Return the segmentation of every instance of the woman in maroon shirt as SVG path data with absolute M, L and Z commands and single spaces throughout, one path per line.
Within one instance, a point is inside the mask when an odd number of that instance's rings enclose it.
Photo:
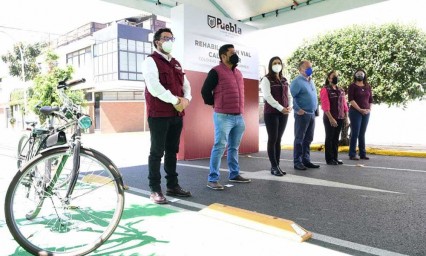
M 343 164 L 343 162 L 338 159 L 338 148 L 339 136 L 342 128 L 347 121 L 348 106 L 346 100 L 345 93 L 343 89 L 337 86 L 339 80 L 337 72 L 333 70 L 334 71 L 329 72 L 324 85 L 320 92 L 321 105 L 324 113 L 323 120 L 326 135 L 325 140 L 325 160 L 328 165 L 334 165 Z
M 366 156 L 365 141 L 365 134 L 369 120 L 371 110 L 373 101 L 371 86 L 367 83 L 367 76 L 365 71 L 359 68 L 354 75 L 354 79 L 353 83 L 349 86 L 348 91 L 348 100 L 350 104 L 349 115 L 351 130 L 350 146 L 349 151 L 349 156 L 351 160 L 360 160 L 356 155 L 356 147 L 358 141 L 359 154 L 360 158 L 366 160 L 370 159 Z

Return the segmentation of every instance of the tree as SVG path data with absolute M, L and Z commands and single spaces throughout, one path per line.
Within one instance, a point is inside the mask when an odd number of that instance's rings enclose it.
M 353 74 L 357 68 L 363 68 L 367 73 L 369 82 L 373 87 L 374 104 L 402 105 L 404 108 L 409 101 L 424 98 L 426 90 L 426 34 L 414 26 L 392 23 L 379 26 L 373 25 L 367 26 L 355 25 L 321 35 L 311 42 L 306 42 L 297 49 L 293 53 L 287 60 L 288 66 L 288 71 L 293 79 L 298 73 L 296 66 L 302 60 L 308 60 L 312 62 L 314 70 L 313 77 L 318 90 L 322 87 L 329 71 L 336 69 L 339 73 L 339 85 L 346 89 L 353 80 Z M 340 145 L 348 145 L 348 126 L 342 130 Z
M 21 50 L 23 55 L 24 65 L 25 81 L 33 80 L 38 73 L 39 75 L 39 68 L 36 59 L 42 52 L 43 48 L 45 47 L 45 43 L 38 43 L 25 45 L 21 42 L 14 44 L 12 51 L 0 57 L 4 63 L 8 64 L 9 70 L 9 74 L 12 76 L 18 77 L 22 80 L 22 66 Z
M 345 88 L 352 82 L 354 72 L 358 67 L 366 70 L 369 82 L 372 86 L 375 104 L 401 105 L 405 107 L 408 102 L 417 99 L 421 99 L 425 96 L 426 86 L 426 34 L 414 26 L 392 23 L 379 26 L 375 25 L 365 26 L 355 25 L 321 35 L 311 42 L 306 42 L 297 49 L 293 53 L 287 60 L 288 66 L 293 68 L 288 70 L 293 78 L 298 74 L 296 69 L 298 62 L 305 59 L 312 62 L 314 70 L 313 77 L 318 89 L 323 86 L 327 73 L 332 70 L 337 70 L 340 75 L 340 85 Z
M 57 67 L 53 64 L 58 58 L 58 56 L 52 52 L 48 52 L 46 55 L 46 60 L 49 70 L 47 74 L 43 75 L 39 75 L 35 77 L 34 82 L 34 86 L 32 89 L 32 96 L 29 102 L 30 108 L 40 117 L 40 122 L 44 122 L 46 118 L 45 116 L 41 115 L 37 106 L 61 106 L 62 102 L 58 95 L 57 90 L 57 86 L 60 81 L 71 79 L 74 71 L 71 65 L 66 68 L 62 69 Z M 80 90 L 67 90 L 66 93 L 74 103 L 81 105 L 85 105 L 84 93 Z

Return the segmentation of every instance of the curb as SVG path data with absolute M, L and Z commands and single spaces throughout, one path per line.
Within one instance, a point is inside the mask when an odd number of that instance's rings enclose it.
M 273 235 L 290 239 L 294 241 L 303 242 L 313 237 L 311 232 L 308 231 L 293 221 L 268 215 L 256 212 L 234 207 L 218 203 L 214 203 L 198 212 L 203 215 L 218 219 L 238 225 L 256 230 Z
M 426 158 L 426 152 L 422 151 L 397 150 L 380 148 L 374 147 L 367 147 L 366 150 L 368 154 L 379 155 L 395 156 L 410 157 Z M 310 148 L 313 151 L 324 151 L 324 145 L 322 144 L 312 144 Z M 339 152 L 349 152 L 349 147 L 347 146 L 339 146 Z M 293 150 L 293 146 L 289 145 L 282 145 L 281 149 L 288 150 Z

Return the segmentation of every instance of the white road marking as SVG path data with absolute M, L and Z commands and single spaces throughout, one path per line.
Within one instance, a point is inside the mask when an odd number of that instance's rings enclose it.
M 395 170 L 400 171 L 415 172 L 426 173 L 426 170 L 411 169 L 399 168 L 386 167 L 376 166 L 371 166 L 363 164 L 362 163 L 362 167 L 365 168 L 369 168 L 381 170 Z M 248 155 L 247 158 L 264 159 L 269 159 L 266 157 L 261 157 Z M 343 166 L 361 167 L 360 166 L 360 164 L 343 164 Z M 287 159 L 280 159 L 281 161 L 292 162 L 293 162 L 293 160 Z M 312 162 L 315 163 L 325 164 L 326 163 L 318 162 Z
M 316 233 L 313 233 L 313 239 L 340 246 L 342 247 L 349 248 L 354 250 L 371 254 L 375 255 L 388 256 L 407 256 L 407 255 L 394 252 L 385 250 L 356 243 L 348 241 L 343 240 L 336 238 Z
M 274 176 L 270 175 L 269 170 L 263 170 L 255 172 L 245 172 L 244 176 L 251 179 L 268 180 L 272 180 L 282 182 L 294 183 L 310 185 L 331 187 L 340 188 L 362 190 L 379 192 L 394 193 L 401 193 L 399 192 L 391 191 L 368 187 L 354 185 L 326 180 L 307 177 L 296 175 L 288 174 L 282 177 L 278 178 Z M 199 165 L 195 165 L 178 163 L 179 166 L 184 166 L 191 167 L 199 169 L 209 169 L 209 167 Z M 227 171 L 227 169 L 220 168 L 221 171 Z

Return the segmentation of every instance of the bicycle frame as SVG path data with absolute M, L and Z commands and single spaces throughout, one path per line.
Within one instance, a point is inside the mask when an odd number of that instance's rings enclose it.
M 43 188 L 43 197 L 39 200 L 41 200 L 34 211 L 27 215 L 27 219 L 35 218 L 41 210 L 43 203 L 47 196 L 51 194 L 62 172 L 64 166 L 71 154 L 73 155 L 73 165 L 70 178 L 69 183 L 65 197 L 61 199 L 67 206 L 70 202 L 70 198 L 77 182 L 80 164 L 80 157 L 81 137 L 80 118 L 84 116 L 81 112 L 80 106 L 73 104 L 71 100 L 67 97 L 62 88 L 58 88 L 58 94 L 64 104 L 62 111 L 55 111 L 51 113 L 53 120 L 53 116 L 59 117 L 61 119 L 67 122 L 61 127 L 50 129 L 53 131 L 62 131 L 72 126 L 74 131 L 68 144 L 69 149 L 69 155 L 66 155 L 61 159 L 54 176 L 50 178 L 51 170 L 49 161 L 45 168 L 44 177 L 46 185 L 49 181 L 49 186 Z M 49 136 L 45 136 L 43 143 L 47 140 Z M 55 132 L 49 132 L 49 135 L 53 134 Z

